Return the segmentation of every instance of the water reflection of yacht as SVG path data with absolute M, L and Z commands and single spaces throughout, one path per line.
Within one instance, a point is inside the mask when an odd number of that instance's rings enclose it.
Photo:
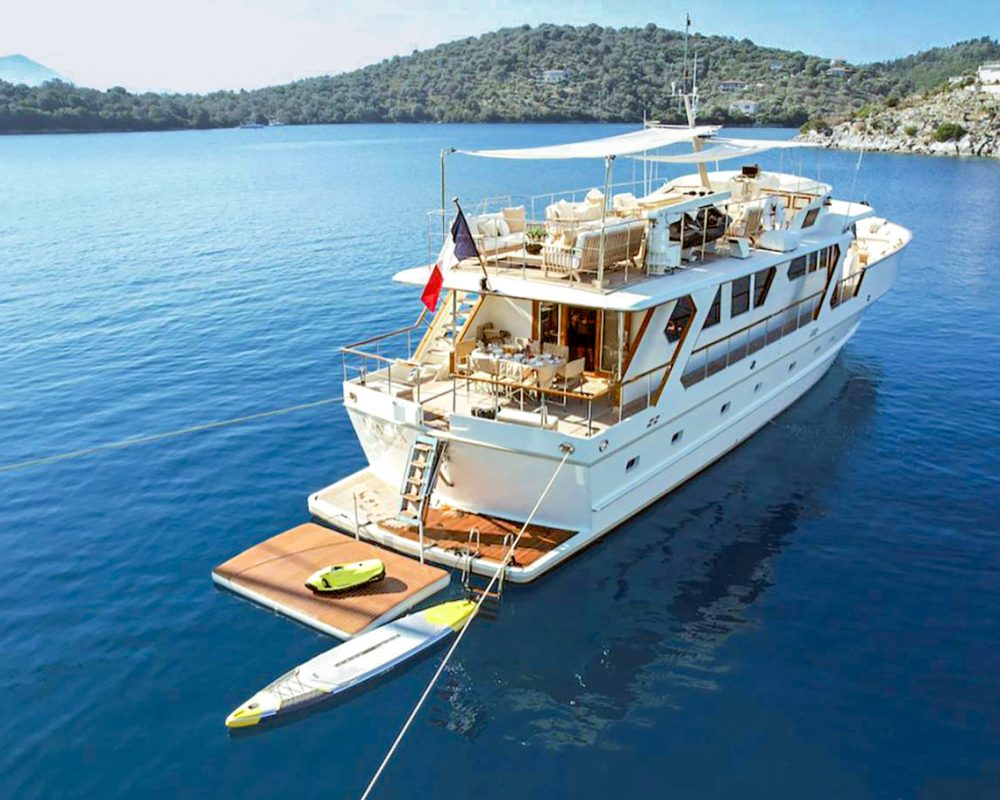
M 494 706 L 513 710 L 512 724 L 519 738 L 534 730 L 539 744 L 550 748 L 593 744 L 605 726 L 653 707 L 682 706 L 687 692 L 712 690 L 725 679 L 726 665 L 718 661 L 718 652 L 730 637 L 749 624 L 751 607 L 772 584 L 773 561 L 802 523 L 823 510 L 815 508 L 817 494 L 836 482 L 839 466 L 857 435 L 864 431 L 875 408 L 877 379 L 870 366 L 849 359 L 833 368 L 825 382 L 746 446 L 745 458 L 722 461 L 628 523 L 606 545 L 579 556 L 572 570 L 558 571 L 527 594 L 511 593 L 504 597 L 504 614 L 484 636 L 505 641 L 505 646 L 472 656 L 476 668 L 457 666 L 446 687 L 439 692 L 432 718 L 440 726 L 472 737 L 484 728 Z M 587 597 L 587 614 L 564 613 L 567 598 Z M 518 607 L 532 619 L 531 634 L 528 640 Z M 583 654 L 579 663 L 567 662 L 566 653 Z M 804 436 L 811 443 L 807 455 L 801 446 Z M 548 651 L 558 641 L 560 654 Z M 483 675 L 483 659 L 491 672 Z
M 910 233 L 863 204 L 834 198 L 832 186 L 806 177 L 762 170 L 748 158 L 764 150 L 797 146 L 790 142 L 720 138 L 715 128 L 696 125 L 689 107 L 689 126 L 651 125 L 630 133 L 586 142 L 518 149 L 463 151 L 471 157 L 540 161 L 594 157 L 604 164 L 604 188 L 518 199 L 508 196 L 481 203 L 467 219 L 459 211 L 450 230 L 445 221 L 445 153 L 442 157 L 442 207 L 431 226 L 436 248 L 445 241 L 437 267 L 403 270 L 394 279 L 424 289 L 428 306 L 414 325 L 343 347 L 344 403 L 370 465 L 309 498 L 314 516 L 400 551 L 488 575 L 500 564 L 504 538 L 525 520 L 567 449 L 573 451 L 534 518 L 543 528 L 528 529 L 506 574 L 510 581 L 529 582 L 613 529 L 746 440 L 817 384 L 857 329 L 868 307 L 891 289 Z M 613 183 L 613 164 L 630 156 L 641 160 L 643 176 L 627 184 Z M 698 172 L 663 182 L 653 177 L 661 164 L 695 164 Z M 741 160 L 738 170 L 708 172 L 708 162 Z M 441 271 L 441 303 L 431 285 Z M 672 145 L 688 145 L 694 152 L 668 152 Z

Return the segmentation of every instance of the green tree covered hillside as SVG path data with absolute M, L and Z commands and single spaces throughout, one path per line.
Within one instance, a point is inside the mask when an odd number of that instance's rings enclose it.
M 314 78 L 253 91 L 220 92 L 204 95 L 131 93 L 119 87 L 102 92 L 56 81 L 34 88 L 0 82 L 0 132 L 138 130 L 229 127 L 251 119 L 280 119 L 288 124 L 415 121 L 419 122 L 556 121 L 636 121 L 644 116 L 679 119 L 676 102 L 671 99 L 671 83 L 681 81 L 683 34 L 654 26 L 624 29 L 545 25 L 505 29 L 445 44 L 339 75 Z M 855 66 L 801 53 L 757 46 L 747 39 L 694 35 L 689 42 L 690 53 L 697 53 L 701 121 L 798 125 L 809 118 L 842 116 L 865 104 L 931 87 L 951 75 L 968 72 L 984 61 L 1000 60 L 1000 45 L 988 37 L 932 50 L 892 62 Z

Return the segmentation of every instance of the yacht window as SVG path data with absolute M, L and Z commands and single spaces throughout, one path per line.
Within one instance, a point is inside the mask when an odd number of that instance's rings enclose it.
M 628 461 L 626 465 L 626 471 L 632 470 L 639 462 L 640 458 L 639 456 L 635 456 Z
M 754 294 L 753 307 L 757 308 L 764 305 L 776 271 L 776 267 L 771 267 L 764 270 L 758 271 L 754 276 Z
M 723 415 L 727 413 L 730 407 L 730 403 L 728 400 L 727 402 L 723 404 L 720 410 L 720 415 Z
M 675 444 L 680 441 L 683 435 L 683 430 L 679 430 L 674 432 L 671 438 L 671 444 Z
M 710 308 L 705 322 L 703 327 L 707 328 L 719 323 L 721 318 L 721 285 L 717 291 L 717 292 L 711 307 Z
M 826 249 L 827 260 L 826 260 L 825 264 L 828 270 L 831 271 L 835 268 L 839 260 L 840 254 L 840 246 L 835 244 Z
M 815 222 L 819 213 L 820 208 L 816 207 L 810 209 L 807 211 L 801 226 L 803 229 L 811 227 Z
M 559 308 L 558 304 L 543 301 L 539 305 L 539 338 L 542 343 L 559 344 Z
M 816 252 L 808 254 L 808 272 L 811 273 L 816 271 L 819 269 L 821 260 L 821 251 L 816 251 Z M 826 251 L 822 251 L 824 256 Z
M 806 272 L 807 256 L 800 256 L 791 261 L 788 270 L 788 276 L 790 280 L 802 277 Z
M 692 320 L 695 310 L 695 308 L 690 296 L 685 296 L 678 299 L 672 312 L 664 331 L 667 341 L 672 343 L 676 342 L 680 339 Z
M 748 311 L 750 303 L 750 285 L 751 277 L 747 275 L 732 282 L 731 309 L 731 316 L 735 317 Z

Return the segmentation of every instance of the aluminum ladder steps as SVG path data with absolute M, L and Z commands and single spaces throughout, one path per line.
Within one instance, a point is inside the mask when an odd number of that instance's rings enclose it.
M 400 505 L 396 520 L 406 524 L 419 527 L 422 523 L 425 508 L 433 489 L 437 474 L 444 442 L 434 437 L 418 433 L 411 446 L 400 492 Z

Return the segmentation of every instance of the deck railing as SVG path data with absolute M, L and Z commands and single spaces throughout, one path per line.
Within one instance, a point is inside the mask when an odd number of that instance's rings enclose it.
M 418 342 L 423 335 L 426 312 L 422 312 L 415 323 L 392 331 L 341 347 L 343 378 L 345 382 L 356 377 L 361 385 L 367 385 L 371 377 L 385 378 L 388 394 L 393 394 L 394 388 L 413 388 L 417 403 L 421 402 L 420 389 L 421 380 L 419 374 L 422 365 L 410 358 L 414 350 L 414 339 Z M 417 370 L 417 380 L 404 379 L 393 375 L 393 367 L 405 367 L 408 371 Z
M 500 398 L 505 395 L 511 397 L 520 394 L 522 401 L 527 396 L 532 396 L 536 401 L 542 424 L 546 423 L 550 415 L 558 416 L 558 409 L 553 406 L 561 400 L 564 409 L 570 399 L 586 403 L 587 409 L 586 429 L 588 438 L 594 431 L 594 402 L 609 398 L 612 390 L 611 386 L 604 386 L 598 391 L 592 392 L 574 391 L 566 388 L 542 387 L 537 384 L 513 380 L 498 374 L 484 375 L 475 375 L 471 371 L 459 369 L 452 373 L 453 381 L 465 381 L 467 391 L 474 385 L 486 388 L 492 404 L 492 411 L 495 417 L 500 411 Z
M 821 300 L 824 292 L 817 292 L 727 336 L 696 349 L 692 352 L 681 378 L 683 385 L 687 388 L 728 367 L 811 322 L 817 305 Z

